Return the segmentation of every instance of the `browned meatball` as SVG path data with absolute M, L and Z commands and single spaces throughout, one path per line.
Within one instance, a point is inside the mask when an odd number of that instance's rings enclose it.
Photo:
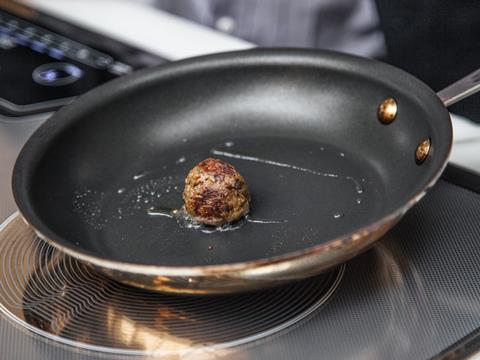
M 196 165 L 189 173 L 185 181 L 185 185 L 183 196 L 186 211 L 198 222 L 209 225 L 218 226 L 238 220 L 249 212 L 249 206 L 250 198 L 248 189 L 244 179 L 232 165 L 218 159 L 209 158 Z

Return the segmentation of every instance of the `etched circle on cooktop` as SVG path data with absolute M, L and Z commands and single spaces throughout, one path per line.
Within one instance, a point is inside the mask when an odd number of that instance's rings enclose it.
M 265 291 L 235 295 L 208 297 L 184 297 L 155 293 L 133 288 L 113 281 L 86 265 L 58 251 L 37 237 L 16 213 L 8 219 L 0 228 L 0 308 L 10 319 L 36 333 L 56 341 L 85 349 L 120 354 L 153 354 L 158 355 L 183 354 L 215 350 L 222 351 L 278 333 L 303 320 L 326 303 L 338 286 L 345 270 L 345 265 L 324 275 Z

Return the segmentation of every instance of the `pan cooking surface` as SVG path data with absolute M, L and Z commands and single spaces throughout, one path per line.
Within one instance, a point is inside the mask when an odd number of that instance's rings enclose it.
M 184 266 L 218 264 L 251 260 L 287 253 L 327 241 L 374 220 L 381 210 L 384 188 L 381 179 L 367 162 L 332 145 L 284 137 L 225 138 L 219 141 L 206 142 L 184 138 L 168 151 L 158 155 L 158 162 L 156 168 L 138 168 L 136 172 L 121 172 L 115 175 L 116 182 L 109 189 L 78 188 L 72 196 L 72 207 L 80 222 L 85 222 L 89 230 L 88 240 L 76 243 L 87 250 L 116 260 L 136 263 Z M 251 212 L 247 221 L 243 220 L 227 228 L 219 229 L 212 227 L 190 228 L 175 219 L 152 212 L 150 208 L 177 209 L 181 207 L 184 178 L 190 169 L 200 161 L 211 156 L 221 158 L 235 166 L 246 179 L 252 195 Z

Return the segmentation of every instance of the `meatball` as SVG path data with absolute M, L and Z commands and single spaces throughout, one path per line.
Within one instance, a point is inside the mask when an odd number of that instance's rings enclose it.
M 183 196 L 186 211 L 196 221 L 204 224 L 217 226 L 236 221 L 248 214 L 249 210 L 250 195 L 245 180 L 233 166 L 221 160 L 212 158 L 207 158 L 191 169 L 185 181 L 185 185 Z

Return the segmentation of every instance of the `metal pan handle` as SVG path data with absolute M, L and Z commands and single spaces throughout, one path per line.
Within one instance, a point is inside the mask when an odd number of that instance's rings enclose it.
M 437 94 L 444 104 L 447 107 L 456 103 L 463 99 L 472 95 L 480 90 L 480 68 L 440 91 Z

